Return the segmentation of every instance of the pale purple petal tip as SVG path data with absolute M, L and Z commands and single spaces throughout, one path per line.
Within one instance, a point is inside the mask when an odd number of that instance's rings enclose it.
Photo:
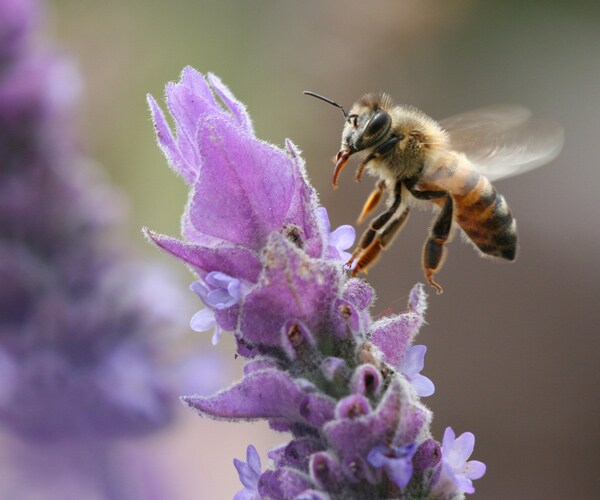
M 455 439 L 453 447 L 453 451 L 455 452 L 458 459 L 464 462 L 468 459 L 474 450 L 475 438 L 474 434 L 470 432 L 465 432 Z
M 215 321 L 214 312 L 208 308 L 204 308 L 194 314 L 190 322 L 190 327 L 195 331 L 200 332 L 204 332 L 208 331 L 214 327 L 216 323 Z
M 355 240 L 356 234 L 354 227 L 350 225 L 342 225 L 330 233 L 329 240 L 329 244 L 335 247 L 339 250 L 346 250 L 353 245 Z
M 435 393 L 435 387 L 432 381 L 428 377 L 421 375 L 417 375 L 410 381 L 417 394 L 421 397 L 429 397 Z
M 243 130 L 247 133 L 253 136 L 254 135 L 254 131 L 251 119 L 246 109 L 246 106 L 236 99 L 226 85 L 215 75 L 209 72 L 208 76 L 208 80 L 219 97 L 236 118 Z
M 465 474 L 469 479 L 474 480 L 481 478 L 485 474 L 486 470 L 486 465 L 482 462 L 473 460 L 468 462 L 467 463 L 465 469 Z

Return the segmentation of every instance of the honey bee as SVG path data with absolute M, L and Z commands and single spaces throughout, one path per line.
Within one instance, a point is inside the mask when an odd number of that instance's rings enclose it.
M 387 94 L 366 94 L 353 104 L 349 112 L 332 100 L 311 92 L 304 92 L 340 108 L 345 118 L 340 149 L 336 156 L 333 183 L 336 188 L 339 174 L 353 154 L 361 152 L 365 155 L 354 178 L 359 182 L 365 170 L 378 179 L 374 190 L 367 200 L 358 219 L 360 225 L 376 207 L 383 195 L 387 194 L 387 209 L 373 219 L 361 238 L 348 263 L 353 276 L 366 271 L 392 242 L 406 222 L 412 206 L 427 203 L 438 210 L 423 248 L 422 261 L 425 277 L 439 294 L 443 289 L 433 278 L 442 267 L 446 254 L 445 246 L 457 225 L 481 255 L 515 261 L 517 249 L 517 233 L 516 222 L 503 196 L 497 192 L 490 181 L 518 174 L 549 162 L 557 156 L 562 147 L 564 136 L 562 128 L 555 121 L 534 119 L 529 110 L 516 106 L 491 106 L 454 116 L 438 123 L 415 107 L 395 105 Z

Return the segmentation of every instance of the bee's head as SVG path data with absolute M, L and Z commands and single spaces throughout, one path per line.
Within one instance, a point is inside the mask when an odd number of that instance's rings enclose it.
M 392 124 L 392 120 L 390 115 L 386 110 L 389 99 L 386 95 L 379 95 L 367 94 L 355 103 L 346 117 L 346 122 L 342 134 L 341 151 L 346 151 L 352 154 L 369 148 L 375 146 L 383 141 L 390 129 Z
M 333 184 L 337 186 L 337 177 L 352 154 L 380 145 L 388 137 L 392 124 L 392 118 L 385 108 L 390 109 L 391 101 L 387 95 L 366 94 L 353 105 L 350 111 L 346 116 L 346 122 L 343 128 L 341 146 L 336 158 L 336 165 L 334 173 Z
M 311 92 L 305 91 L 304 93 L 325 101 L 341 109 L 345 118 L 345 123 L 342 134 L 342 141 L 340 150 L 337 155 L 333 183 L 337 187 L 337 177 L 351 155 L 380 144 L 387 136 L 392 124 L 392 118 L 386 110 L 391 108 L 391 99 L 385 94 L 378 95 L 372 94 L 366 94 L 353 105 L 348 114 L 343 107 L 332 100 Z

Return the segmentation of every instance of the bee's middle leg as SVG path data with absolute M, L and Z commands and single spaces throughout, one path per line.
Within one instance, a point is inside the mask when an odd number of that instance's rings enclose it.
M 360 272 L 366 272 L 368 266 L 372 264 L 378 256 L 381 250 L 387 246 L 405 223 L 409 214 L 409 210 L 406 206 L 403 211 L 396 215 L 401 205 L 401 197 L 402 183 L 398 180 L 394 188 L 394 200 L 390 207 L 372 221 L 369 227 L 363 234 L 357 247 L 347 265 L 353 264 L 352 271 L 352 275 L 355 276 Z

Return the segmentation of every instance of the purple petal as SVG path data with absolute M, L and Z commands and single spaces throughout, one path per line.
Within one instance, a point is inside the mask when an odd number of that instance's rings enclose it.
M 400 411 L 403 399 L 401 386 L 398 380 L 394 379 L 376 410 L 364 416 L 352 419 L 348 418 L 339 419 L 326 423 L 322 431 L 331 445 L 343 458 L 349 455 L 365 455 L 378 444 L 390 441 L 394 436 L 400 421 Z
M 220 342 L 223 331 L 221 327 L 217 324 L 215 327 L 211 342 L 213 346 L 216 345 Z
M 427 347 L 423 345 L 412 345 L 406 352 L 398 367 L 399 371 L 405 375 L 411 380 L 424 368 L 424 359 L 427 349 Z
M 457 488 L 459 490 L 465 493 L 471 494 L 475 492 L 475 488 L 474 488 L 471 480 L 465 476 L 461 474 L 457 474 L 453 476 L 453 481 Z
M 210 88 L 202 74 L 190 66 L 186 66 L 181 73 L 180 86 L 187 88 L 203 102 L 205 107 L 201 109 L 201 113 L 222 112 L 221 108 L 216 101 Z
M 305 325 L 301 321 L 289 320 L 282 326 L 281 337 L 281 344 L 290 359 L 295 359 L 299 356 L 305 355 L 313 356 L 313 351 L 316 345 L 314 338 Z
M 323 206 L 319 206 L 316 211 L 319 224 L 320 224 L 323 234 L 327 236 L 327 238 L 330 233 L 330 221 L 328 215 L 327 209 Z
M 266 418 L 284 418 L 289 421 L 305 423 L 307 419 L 301 413 L 308 414 L 308 418 L 321 418 L 326 398 L 311 394 L 308 401 L 306 395 L 296 382 L 285 373 L 275 369 L 268 369 L 249 373 L 242 380 L 211 397 L 194 396 L 184 397 L 183 400 L 202 414 L 218 419 L 229 419 L 234 418 L 252 420 Z M 329 403 L 331 413 L 333 413 L 333 403 Z
M 340 465 L 336 457 L 332 454 L 328 452 L 317 452 L 311 456 L 309 468 L 311 477 L 315 484 L 325 491 L 335 493 L 339 491 L 344 482 L 344 476 Z
M 381 389 L 382 383 L 382 379 L 381 374 L 375 366 L 366 363 L 359 366 L 354 373 L 350 385 L 351 391 L 355 394 L 360 394 L 371 397 L 378 395 Z
M 429 397 L 435 393 L 435 387 L 432 381 L 427 377 L 419 374 L 413 377 L 410 381 L 418 396 L 423 397 Z
M 246 488 L 251 488 L 255 482 L 257 482 L 258 478 L 254 472 L 251 469 L 248 464 L 241 461 L 242 460 L 234 459 L 234 465 L 238 473 L 240 481 Z
M 235 98 L 229 89 L 216 75 L 209 73 L 208 75 L 208 80 L 216 93 L 223 102 L 229 109 L 236 118 L 242 129 L 247 133 L 252 136 L 254 135 L 254 131 L 251 119 L 244 104 L 243 104 Z
M 194 331 L 201 332 L 205 332 L 211 330 L 216 324 L 214 314 L 212 310 L 208 308 L 204 308 L 199 311 L 192 317 L 190 322 L 190 326 Z
M 312 488 L 313 484 L 308 475 L 300 471 L 290 468 L 285 467 L 272 471 L 269 470 L 262 474 L 259 480 L 259 486 L 258 490 L 260 498 L 271 499 L 294 499 L 299 495 Z
M 482 462 L 473 460 L 468 462 L 467 461 L 464 471 L 465 474 L 469 479 L 474 480 L 481 478 L 485 474 L 486 470 L 486 465 Z
M 296 184 L 296 178 L 293 166 L 288 156 L 277 148 L 242 135 L 230 122 L 216 116 L 207 119 L 201 124 L 198 134 L 198 142 L 206 162 L 196 184 L 192 201 L 193 210 L 189 214 L 193 226 L 202 233 L 241 245 L 256 251 L 263 247 L 269 234 L 275 230 L 280 230 L 286 217 Z
M 256 282 L 262 266 L 257 256 L 249 250 L 237 247 L 223 245 L 212 248 L 189 243 L 185 243 L 173 238 L 159 234 L 145 228 L 144 232 L 147 237 L 158 246 L 194 268 L 204 272 L 218 271 L 234 277 L 252 282 Z
M 314 427 L 320 427 L 325 423 L 333 419 L 334 418 L 335 404 L 335 400 L 328 396 L 317 393 L 306 395 L 300 403 L 300 413 L 305 420 Z
M 361 279 L 353 278 L 346 282 L 343 294 L 343 298 L 353 304 L 360 311 L 367 309 L 372 303 L 374 296 L 374 291 L 371 286 Z
M 221 289 L 217 289 L 209 292 L 206 298 L 206 304 L 217 309 L 223 309 L 228 308 L 235 304 L 239 301 L 234 298 L 225 290 Z
M 411 478 L 413 473 L 413 469 L 412 462 L 408 459 L 399 459 L 397 460 L 389 461 L 386 465 L 386 470 L 390 478 L 398 487 L 403 488 L 408 484 Z
M 361 395 L 350 395 L 340 400 L 335 408 L 335 419 L 354 419 L 371 413 L 371 406 L 369 400 L 365 397 Z
M 192 184 L 197 174 L 197 169 L 194 165 L 190 165 L 186 159 L 182 154 L 173 136 L 170 128 L 162 111 L 153 97 L 148 94 L 147 99 L 155 129 L 157 140 L 161 149 L 169 164 L 175 171 L 181 175 L 187 184 Z
M 336 299 L 334 303 L 334 307 L 340 317 L 340 323 L 345 323 L 352 332 L 358 332 L 360 328 L 360 319 L 353 305 L 346 301 L 342 299 Z M 343 334 L 343 337 L 345 337 L 346 332 L 342 330 Z
M 209 292 L 209 290 L 199 281 L 194 281 L 190 286 L 190 290 L 197 294 L 197 295 L 205 305 L 209 305 L 207 303 L 207 296 Z
M 385 464 L 387 460 L 384 453 L 388 450 L 388 446 L 383 444 L 379 444 L 371 450 L 367 456 L 367 460 L 373 467 L 377 468 L 381 468 Z
M 332 357 L 326 357 L 321 363 L 320 367 L 325 379 L 331 382 L 338 374 L 342 374 L 345 369 L 347 365 L 345 360 L 340 358 Z
M 413 464 L 417 472 L 422 472 L 428 469 L 432 469 L 441 461 L 442 454 L 440 446 L 435 440 L 430 438 L 422 442 L 417 449 L 413 458 Z
M 336 330 L 341 326 L 334 324 L 330 308 L 339 290 L 340 270 L 329 262 L 309 260 L 306 254 L 278 235 L 274 235 L 268 247 L 265 258 L 268 263 L 256 287 L 246 296 L 240 320 L 240 329 L 246 339 L 255 344 L 281 345 L 281 329 L 288 320 L 294 320 L 302 323 L 316 338 L 321 331 L 324 335 Z M 310 268 L 310 274 L 304 271 Z
M 345 250 L 351 247 L 354 243 L 356 236 L 355 229 L 350 225 L 342 225 L 332 232 L 329 236 L 329 244 L 334 247 L 340 251 Z
M 234 495 L 233 500 L 261 500 L 261 498 L 258 492 L 248 489 L 245 488 Z
M 410 344 L 418 332 L 421 321 L 415 314 L 408 313 L 403 314 L 381 319 L 372 325 L 371 334 L 371 340 L 382 352 L 384 356 L 384 361 L 393 366 L 398 366 L 401 362 Z
M 300 151 L 291 140 L 286 139 L 285 142 L 287 152 L 294 165 L 295 185 L 294 195 L 290 203 L 286 220 L 302 228 L 304 236 L 304 249 L 306 253 L 312 257 L 318 258 L 322 257 L 327 245 L 326 239 L 328 235 L 323 232 L 318 219 L 317 208 L 317 196 L 309 181 L 303 160 Z
M 287 444 L 269 453 L 269 457 L 274 461 L 277 467 L 291 466 L 302 470 L 308 472 L 308 465 L 309 457 L 314 453 L 323 449 L 323 444 L 314 438 L 302 438 L 294 439 Z
M 456 437 L 455 433 L 451 427 L 447 427 L 445 430 L 443 437 L 442 445 L 442 449 L 444 453 L 448 453 L 452 448 L 454 446 L 454 442 Z
M 252 444 L 247 447 L 246 461 L 251 470 L 258 476 L 261 471 L 261 464 L 260 457 L 256 449 Z
M 455 460 L 460 463 L 465 463 L 472 453 L 474 449 L 475 437 L 473 433 L 469 432 L 465 432 L 455 439 L 453 445 L 451 449 L 451 453 Z
M 423 318 L 425 312 L 427 308 L 427 295 L 424 288 L 423 284 L 417 283 L 411 290 L 409 297 L 409 309 L 420 317 Z

